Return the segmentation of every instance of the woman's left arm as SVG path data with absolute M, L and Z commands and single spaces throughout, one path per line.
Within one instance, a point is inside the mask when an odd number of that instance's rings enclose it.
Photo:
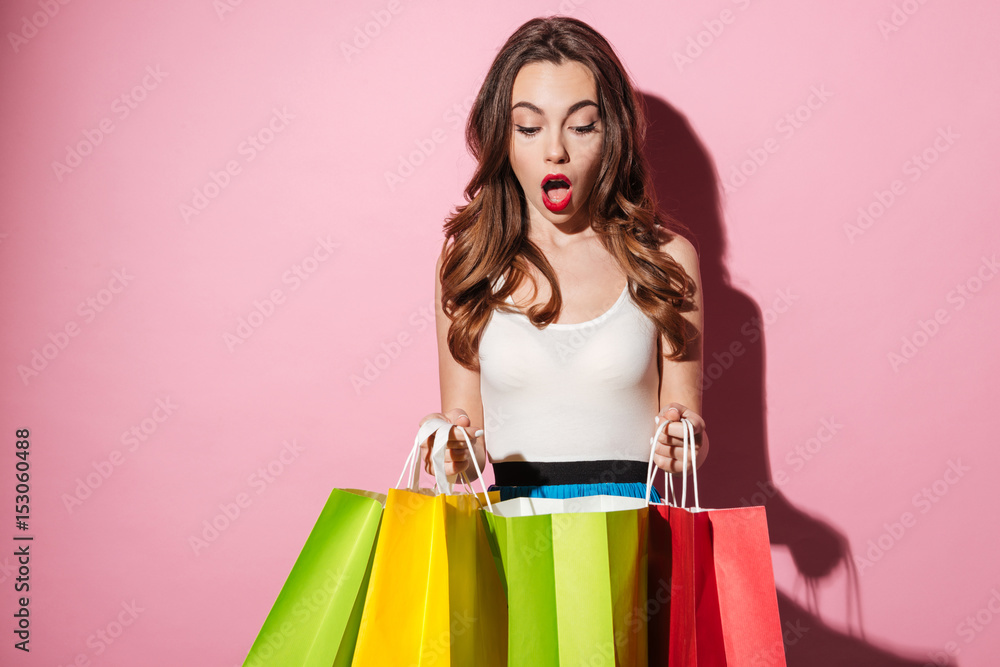
M 660 248 L 678 262 L 695 284 L 693 299 L 695 308 L 681 314 L 698 333 L 697 339 L 684 358 L 674 361 L 663 358 L 662 363 L 659 402 L 660 410 L 655 419 L 655 427 L 664 419 L 674 423 L 667 426 L 661 434 L 654 455 L 654 462 L 659 468 L 672 473 L 684 473 L 682 448 L 684 431 L 680 419 L 685 418 L 690 421 L 694 431 L 697 455 L 694 464 L 700 468 L 708 453 L 709 441 L 702 413 L 704 308 L 698 254 L 692 243 L 677 233 L 671 240 L 662 244 Z M 669 349 L 669 343 L 663 337 L 661 343 L 664 350 Z M 689 460 L 688 471 L 692 464 Z

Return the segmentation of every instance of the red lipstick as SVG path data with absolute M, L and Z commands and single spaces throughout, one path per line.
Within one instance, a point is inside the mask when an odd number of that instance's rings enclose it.
M 552 212 L 558 212 L 564 209 L 570 201 L 572 194 L 572 184 L 569 178 L 560 173 L 546 175 L 541 183 L 543 204 Z M 550 199 L 550 193 L 556 200 Z M 551 181 L 552 183 L 550 187 L 546 187 Z

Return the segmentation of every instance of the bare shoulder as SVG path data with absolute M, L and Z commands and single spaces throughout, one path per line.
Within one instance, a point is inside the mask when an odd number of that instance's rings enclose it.
M 439 284 L 441 269 L 442 265 L 444 256 L 444 250 L 437 256 L 435 266 L 435 282 Z
M 436 261 L 436 265 L 435 269 L 437 274 L 440 275 L 441 268 L 445 258 L 449 249 L 449 245 L 445 244 L 442 244 L 441 250 L 438 254 Z
M 659 249 L 678 262 L 691 277 L 697 281 L 699 280 L 699 258 L 697 250 L 690 240 L 676 232 L 661 233 Z
M 445 260 L 452 248 L 453 243 L 449 242 L 442 245 L 441 249 L 437 256 L 435 266 L 435 276 L 434 280 L 435 284 L 437 298 L 440 302 L 441 294 L 441 280 L 442 268 Z

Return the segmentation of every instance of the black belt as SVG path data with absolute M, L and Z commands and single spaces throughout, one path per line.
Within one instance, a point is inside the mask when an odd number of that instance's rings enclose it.
M 613 460 L 573 461 L 563 462 L 538 462 L 520 461 L 496 462 L 492 464 L 496 486 L 525 486 L 559 484 L 634 483 L 647 483 L 648 461 L 622 460 Z

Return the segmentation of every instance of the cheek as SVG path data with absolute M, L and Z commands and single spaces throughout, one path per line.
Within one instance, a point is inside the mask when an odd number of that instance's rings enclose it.
M 600 162 L 596 160 L 588 162 L 587 166 L 578 183 L 579 186 L 578 191 L 579 194 L 588 194 L 594 187 L 596 183 L 599 171 Z
M 595 149 L 587 154 L 587 168 L 586 170 L 589 187 L 593 187 L 596 182 L 601 167 L 602 159 L 600 145 Z
M 515 174 L 519 179 L 523 174 L 524 155 L 522 151 L 512 145 L 508 154 L 508 160 Z
M 596 173 L 599 169 L 600 164 L 602 157 L 602 152 L 603 144 L 599 141 L 595 141 L 593 145 L 586 147 L 584 154 L 584 159 L 589 165 L 589 172 Z
M 528 192 L 529 188 L 527 182 L 532 180 L 533 176 L 530 169 L 525 166 L 525 163 L 529 161 L 523 151 L 512 151 L 508 158 L 515 177 L 521 185 L 522 189 Z

